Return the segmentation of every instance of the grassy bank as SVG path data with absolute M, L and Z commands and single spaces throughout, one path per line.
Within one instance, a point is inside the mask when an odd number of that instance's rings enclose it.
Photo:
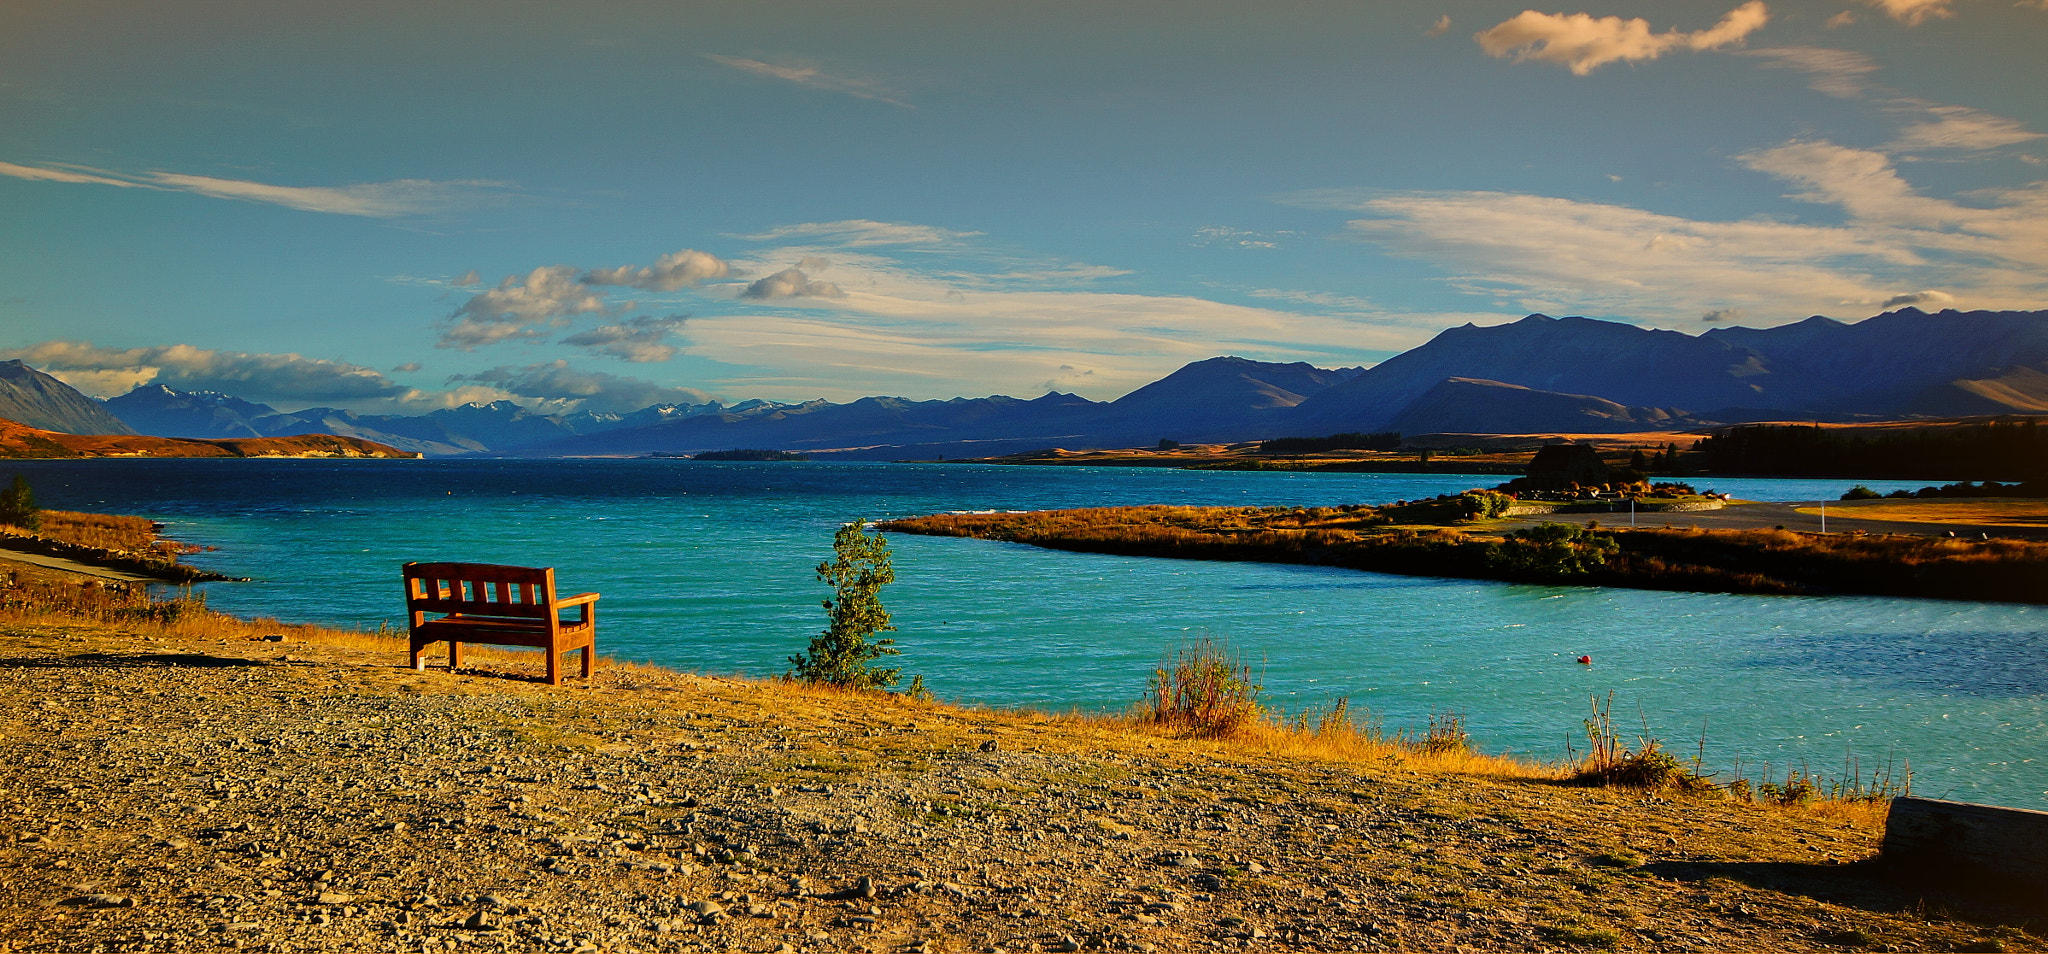
M 1900 535 L 1810 534 L 1776 530 L 1657 529 L 1588 531 L 1559 529 L 1552 540 L 1533 530 L 1503 536 L 1485 533 L 1485 521 L 1445 526 L 1394 523 L 1403 508 L 1232 508 L 1147 506 L 997 514 L 945 514 L 889 521 L 881 528 L 897 532 L 993 539 L 1078 551 L 1193 559 L 1318 564 L 1381 572 L 1541 583 L 1770 594 L 1857 593 L 1949 599 L 2048 602 L 2048 544 L 2005 539 L 1968 540 Z
M 0 523 L 0 549 L 57 557 L 90 566 L 119 570 L 174 583 L 224 581 L 229 578 L 180 564 L 179 557 L 200 549 L 158 536 L 161 526 L 143 517 L 47 510 L 39 511 L 39 525 L 33 530 Z

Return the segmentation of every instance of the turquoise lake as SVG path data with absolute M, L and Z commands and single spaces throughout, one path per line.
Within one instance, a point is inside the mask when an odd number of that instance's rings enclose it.
M 1251 662 L 1270 702 L 1296 710 L 1345 697 L 1394 729 L 1421 725 L 1432 712 L 1460 712 L 1481 748 L 1555 760 L 1578 745 L 1590 698 L 1612 695 L 1617 721 L 1691 757 L 1704 734 L 1706 767 L 1724 777 L 1797 767 L 1826 774 L 1910 763 L 1916 795 L 2048 809 L 2048 607 L 1859 597 L 1794 598 L 1515 585 L 1301 567 L 1071 554 L 983 541 L 892 535 L 898 582 L 885 590 L 905 668 L 947 701 L 1064 710 L 1120 710 L 1142 697 L 1151 667 L 1189 638 L 1224 639 Z M 773 676 L 824 623 L 813 573 L 841 522 L 956 510 L 1018 510 L 1119 504 L 1306 505 L 1389 502 L 1496 483 L 1502 478 L 1449 475 L 1304 474 L 959 465 L 698 463 L 672 460 L 538 461 L 18 461 L 44 507 L 144 514 L 169 524 L 172 537 L 220 548 L 190 562 L 256 582 L 206 586 L 209 604 L 235 614 L 354 627 L 403 626 L 398 566 L 412 559 L 555 565 L 564 592 L 598 590 L 600 652 L 696 671 Z M 1712 480 L 1700 484 L 1758 501 L 1834 499 L 1856 480 Z M 1882 491 L 1923 483 L 1860 481 Z

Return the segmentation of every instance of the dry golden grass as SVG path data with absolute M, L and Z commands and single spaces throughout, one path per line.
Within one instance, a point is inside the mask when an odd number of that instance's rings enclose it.
M 43 510 L 41 514 L 41 525 L 35 534 L 59 542 L 120 552 L 145 552 L 157 543 L 156 524 L 146 518 L 130 516 L 94 514 L 52 510 Z M 19 532 L 17 528 L 6 528 L 10 531 Z
M 957 705 L 904 694 L 843 689 L 780 678 L 690 675 L 652 664 L 605 658 L 598 665 L 607 678 L 602 693 L 673 690 L 679 679 L 689 679 L 707 704 L 771 714 L 787 723 L 836 730 L 894 725 L 915 727 L 925 739 L 971 747 L 996 734 L 1041 751 L 1109 756 L 1156 749 L 1257 755 L 1278 759 L 1341 763 L 1424 774 L 1558 781 L 1569 779 L 1580 766 L 1539 762 L 1511 755 L 1485 754 L 1471 747 L 1457 716 L 1435 716 L 1427 727 L 1389 732 L 1369 713 L 1353 712 L 1344 701 L 1291 715 L 1252 703 L 1220 733 L 1183 720 L 1163 719 L 1144 705 L 1122 714 L 1001 710 Z M 12 585 L 0 592 L 0 625 L 96 625 L 132 638 L 188 642 L 253 642 L 281 636 L 282 648 L 323 647 L 390 660 L 394 666 L 403 666 L 409 647 L 402 630 L 363 631 L 236 617 L 210 610 L 200 598 L 151 599 L 142 589 L 81 583 L 69 574 L 14 564 L 8 577 Z M 464 649 L 465 671 L 538 681 L 546 666 L 539 651 L 471 644 Z M 1758 803 L 1776 810 L 1812 813 L 1877 828 L 1884 822 L 1884 802 L 1819 798 L 1794 805 Z M 843 771 L 866 771 L 908 754 L 900 735 L 885 735 L 844 750 Z M 487 692 L 492 679 L 462 682 L 449 691 Z M 426 658 L 436 669 L 445 663 L 436 646 Z
M 1926 499 L 1849 502 L 1829 506 L 1836 516 L 1875 520 L 1981 526 L 2048 526 L 2048 499 L 2017 498 L 2005 500 L 1950 500 Z M 1821 510 L 1817 507 L 1798 508 L 1801 513 L 1817 515 Z

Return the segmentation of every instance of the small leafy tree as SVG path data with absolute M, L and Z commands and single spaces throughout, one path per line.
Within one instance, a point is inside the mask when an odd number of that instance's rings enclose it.
M 1614 536 L 1569 524 L 1546 522 L 1534 527 L 1514 531 L 1488 549 L 1487 558 L 1490 566 L 1519 574 L 1548 578 L 1566 577 L 1582 575 L 1603 564 L 1620 549 Z
M 30 531 L 39 529 L 41 524 L 41 509 L 36 503 L 31 489 L 24 476 L 17 473 L 10 487 L 0 493 L 0 523 L 17 526 Z
M 818 580 L 834 587 L 835 599 L 821 601 L 828 613 L 829 627 L 811 640 L 807 653 L 790 656 L 791 678 L 838 687 L 865 690 L 887 688 L 901 680 L 901 668 L 877 668 L 872 665 L 878 658 L 899 654 L 892 639 L 872 639 L 876 633 L 896 630 L 879 598 L 879 589 L 894 580 L 890 550 L 881 534 L 867 534 L 865 520 L 860 518 L 836 532 L 833 543 L 835 558 L 816 567 Z

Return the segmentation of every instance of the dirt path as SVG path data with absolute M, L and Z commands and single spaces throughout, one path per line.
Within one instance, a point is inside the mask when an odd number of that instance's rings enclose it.
M 2044 942 L 1955 897 L 1925 901 L 1870 874 L 1877 833 L 1833 818 L 1717 802 L 1685 802 L 1541 782 L 1294 759 L 1146 736 L 1027 714 L 983 713 L 812 694 L 688 675 L 611 667 L 591 684 L 552 689 L 525 677 L 403 670 L 398 653 L 262 642 L 145 642 L 88 626 L 16 626 L 0 631 L 0 948 L 24 951 L 248 949 L 285 951 L 1090 950 L 2040 950 Z
M 0 547 L 0 570 L 8 563 L 24 564 L 81 576 L 135 583 L 163 583 L 168 582 L 158 577 L 109 568 L 89 565 L 61 557 L 31 553 Z

